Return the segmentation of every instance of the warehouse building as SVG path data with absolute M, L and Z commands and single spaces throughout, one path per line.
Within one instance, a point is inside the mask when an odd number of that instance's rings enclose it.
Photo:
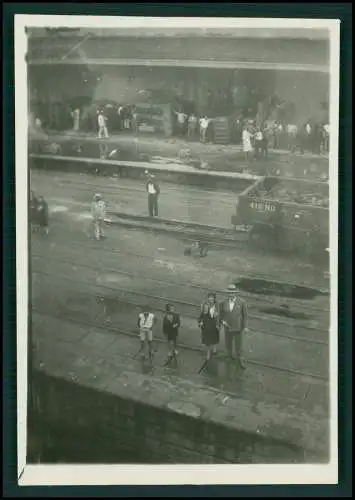
M 258 29 L 214 30 L 153 29 L 139 33 L 134 30 L 52 30 L 30 29 L 29 34 L 28 58 L 31 106 L 44 109 L 55 103 L 77 103 L 110 102 L 122 105 L 135 105 L 143 103 L 157 107 L 161 106 L 166 136 L 172 130 L 168 120 L 173 120 L 171 110 L 178 109 L 201 116 L 206 115 L 212 118 L 225 117 L 230 120 L 242 112 L 263 120 L 269 117 L 291 123 L 301 124 L 309 120 L 326 121 L 329 102 L 329 41 L 327 30 L 262 30 Z

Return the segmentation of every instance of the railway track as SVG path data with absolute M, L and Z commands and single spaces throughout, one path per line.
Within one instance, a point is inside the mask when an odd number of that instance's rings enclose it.
M 123 269 L 118 266 L 112 267 L 102 263 L 102 249 L 93 248 L 93 254 L 97 253 L 97 259 L 101 261 L 98 267 L 94 266 L 96 271 L 99 267 L 100 273 L 112 272 L 119 276 L 126 276 L 132 278 L 136 278 L 145 282 L 149 281 L 158 284 L 169 287 L 196 289 L 206 294 L 211 291 L 211 287 L 194 284 L 190 282 L 170 280 L 168 281 L 142 274 L 141 272 L 133 272 Z M 323 315 L 328 309 L 319 307 L 309 304 L 305 304 L 300 301 L 275 297 L 271 298 L 264 295 L 260 298 L 258 294 L 239 292 L 240 297 L 248 300 L 248 305 L 249 309 L 256 309 L 267 304 L 275 306 L 275 303 L 281 303 L 281 305 L 292 306 L 294 310 L 310 313 L 318 313 Z M 69 265 L 74 264 L 66 258 L 58 257 L 50 255 L 50 261 Z M 41 253 L 32 252 L 31 256 L 33 260 L 38 260 L 47 259 L 48 256 Z M 75 261 L 75 266 L 84 269 L 93 270 L 93 263 L 83 263 L 77 264 Z M 124 252 L 118 252 L 126 257 L 131 257 L 131 254 Z M 319 328 L 313 327 L 305 327 L 310 330 L 319 330 Z M 74 251 L 69 257 L 78 258 Z M 68 247 L 62 246 L 63 250 L 68 254 Z M 275 322 L 283 321 L 275 317 Z M 224 291 L 216 289 L 215 292 L 219 293 Z M 56 246 L 55 251 L 61 250 Z M 257 318 L 258 316 L 252 314 L 252 317 Z M 184 304 L 193 305 L 183 301 Z M 74 248 L 80 249 L 79 245 Z
M 84 326 L 90 328 L 96 328 L 109 331 L 120 335 L 124 335 L 136 338 L 137 340 L 137 331 L 129 330 L 118 328 L 112 325 L 105 325 L 105 327 L 94 322 L 75 318 L 68 316 L 64 318 L 60 315 L 51 314 L 35 306 L 33 308 L 33 312 L 47 317 L 65 321 L 78 326 Z M 248 364 L 282 373 L 287 373 L 311 379 L 327 382 L 328 378 L 320 375 L 276 366 L 269 364 L 256 361 L 248 358 Z M 179 349 L 183 351 L 188 351 L 203 352 L 202 348 L 179 343 Z M 166 342 L 165 340 L 155 336 L 154 342 L 161 344 Z M 160 368 L 164 368 L 163 364 Z
M 112 177 L 95 177 L 95 182 L 88 182 L 84 179 L 80 181 L 76 181 L 71 178 L 63 178 L 66 175 L 62 172 L 51 172 L 44 181 L 53 183 L 53 174 L 59 174 L 61 179 L 57 178 L 60 185 L 67 184 L 66 188 L 72 189 L 81 193 L 87 193 L 88 200 L 92 199 L 92 194 L 99 189 L 102 194 L 107 194 L 115 197 L 119 193 L 125 194 L 129 192 L 146 195 L 146 190 L 144 185 L 143 187 L 144 180 L 132 180 L 124 178 Z M 188 185 L 183 187 L 188 193 L 193 195 L 194 201 L 200 201 L 205 203 L 212 196 L 216 194 L 216 189 L 205 187 L 198 188 Z M 235 201 L 237 194 L 232 194 L 228 191 L 218 190 L 219 197 L 218 202 L 221 205 L 231 206 L 235 207 Z M 163 185 L 166 189 L 165 194 L 174 193 L 181 194 L 181 187 L 177 187 L 176 184 L 171 184 L 165 181 Z M 33 177 L 37 183 L 41 183 L 44 179 L 44 171 L 40 174 L 36 172 Z M 113 179 L 114 184 L 110 186 L 107 185 L 107 179 Z M 188 204 L 189 199 L 185 198 L 184 203 Z M 66 174 L 70 177 L 72 174 Z M 84 176 L 90 174 L 82 174 Z
M 238 269 L 238 278 L 240 279 L 244 278 L 249 279 L 259 279 L 292 287 L 293 286 L 297 287 L 302 286 L 309 287 L 309 285 L 290 280 L 284 280 L 281 282 L 276 281 L 274 277 L 267 273 L 261 273 L 261 272 L 250 274 L 240 273 Z M 132 256 L 141 259 L 150 260 L 155 257 L 151 254 L 146 254 L 139 252 L 124 252 L 123 250 L 107 248 L 104 241 L 100 243 L 100 252 L 104 252 L 113 256 Z M 82 244 L 76 244 L 72 239 L 73 232 L 63 225 L 63 221 L 54 221 L 53 227 L 60 228 L 60 232 L 67 237 L 71 247 L 74 248 L 80 248 L 82 251 Z M 213 263 L 213 270 L 220 271 L 236 274 L 236 270 L 230 266 L 217 264 Z M 159 255 L 159 259 L 163 262 L 181 264 L 181 260 L 175 258 L 169 255 L 169 258 Z M 90 250 L 98 250 L 98 246 L 93 243 L 89 243 L 88 235 L 84 233 L 86 237 L 85 240 L 85 249 Z M 329 290 L 319 286 L 315 288 L 323 294 L 328 294 Z M 300 301 L 296 299 L 292 299 L 293 302 L 300 303 Z M 323 311 L 327 311 L 330 309 L 319 308 Z M 67 245 L 63 245 L 63 247 L 67 248 Z M 191 241 L 190 237 L 187 241 Z M 242 241 L 239 243 L 246 243 Z
M 80 319 L 83 315 L 86 317 L 93 315 L 93 322 L 100 315 L 106 320 L 111 321 L 112 311 L 106 312 L 107 304 L 105 301 L 105 294 L 102 289 L 104 287 L 94 287 L 85 284 L 87 292 L 79 291 L 74 287 L 72 288 L 65 287 L 62 293 L 58 282 L 51 279 L 50 282 L 55 285 L 56 293 L 59 293 L 57 301 L 51 294 L 42 295 L 39 300 L 42 306 L 49 310 L 53 309 L 61 312 L 62 318 L 72 315 L 77 316 L 79 313 Z M 114 298 L 115 304 L 120 305 L 113 315 L 118 314 L 117 321 L 121 324 L 124 322 L 131 325 L 133 317 L 137 316 L 143 301 L 137 302 L 133 301 L 126 297 Z M 328 345 L 324 342 L 308 338 L 308 337 L 303 338 L 285 334 L 277 334 L 264 331 L 260 332 L 250 327 L 249 331 L 258 337 L 262 335 L 269 335 L 276 339 L 285 340 L 289 339 L 294 342 L 302 342 L 310 346 L 317 345 L 321 348 L 328 350 Z M 195 334 L 191 336 L 190 329 L 185 332 L 186 339 L 189 339 L 189 345 L 198 341 Z M 72 299 L 77 303 L 85 304 L 85 309 L 78 312 L 75 305 L 73 310 Z M 158 306 L 155 302 L 154 311 L 164 313 L 165 309 L 162 305 Z M 56 276 L 49 273 L 35 272 L 38 275 L 52 277 L 56 278 Z M 65 277 L 64 280 L 77 284 L 77 280 Z M 68 295 L 72 297 L 69 301 L 69 306 L 67 299 L 63 305 L 63 300 Z M 196 316 L 189 316 L 196 324 Z M 181 318 L 187 318 L 186 313 Z M 124 310 L 124 314 L 119 312 Z M 104 321 L 101 319 L 100 324 Z
M 246 246 L 249 238 L 249 231 L 245 228 L 241 227 L 236 230 L 232 228 L 213 226 L 194 222 L 157 218 L 151 218 L 143 215 L 129 214 L 125 212 L 114 210 L 109 210 L 108 213 L 111 217 L 110 223 L 119 225 L 123 227 L 133 228 L 152 232 L 171 232 L 190 242 L 198 239 L 209 244 L 213 247 L 232 249 L 241 248 Z M 72 183 L 70 179 L 66 181 L 70 187 L 75 185 L 75 197 L 77 197 L 77 192 L 89 192 L 86 198 L 90 201 L 93 190 L 97 191 L 97 184 L 89 183 L 83 181 L 83 183 Z M 143 193 L 143 188 L 132 188 L 129 182 L 128 186 L 118 187 L 115 186 L 109 187 L 100 186 L 101 192 L 103 187 L 110 196 L 116 196 L 115 189 L 120 189 L 126 193 L 128 188 L 130 191 Z M 234 197 L 230 197 L 229 205 L 232 214 L 235 208 L 235 202 Z M 85 206 L 89 209 L 88 203 L 79 205 Z M 184 205 L 188 204 L 188 198 L 184 201 Z M 195 190 L 200 195 L 201 197 L 201 190 Z M 196 195 L 194 191 L 194 199 L 196 199 Z M 204 202 L 208 201 L 205 197 Z M 50 180 L 53 182 L 53 176 Z M 217 203 L 220 204 L 219 198 Z
M 63 268 L 60 275 L 48 272 L 42 269 L 33 267 L 31 272 L 36 274 L 64 280 L 71 282 L 85 285 L 86 288 L 90 287 L 96 290 L 101 290 L 101 296 L 106 298 L 106 300 L 124 302 L 140 307 L 149 301 L 149 305 L 159 311 L 164 312 L 166 303 L 171 302 L 180 306 L 180 313 L 187 317 L 196 319 L 196 312 L 200 307 L 200 303 L 196 302 L 192 302 L 179 298 L 166 295 L 164 296 L 155 295 L 151 293 L 134 290 L 120 286 L 112 286 L 90 281 L 79 280 L 73 276 L 73 266 L 77 269 L 84 267 L 78 264 L 74 266 L 67 264 L 69 267 L 65 275 Z M 271 318 L 263 315 L 255 314 L 249 312 L 249 321 L 256 321 L 262 324 L 280 325 L 280 329 L 292 328 L 308 332 L 316 332 L 326 338 L 328 337 L 328 329 L 320 327 L 305 325 L 298 322 L 290 322 L 277 317 Z M 264 333 L 281 337 L 327 345 L 327 341 L 314 338 L 292 336 L 284 334 L 276 334 L 263 329 L 260 333 Z M 141 299 L 137 300 L 127 299 L 129 295 Z M 108 297 L 104 292 L 108 292 L 112 294 Z M 39 261 L 43 261 L 40 257 Z M 88 265 L 87 268 L 92 269 Z

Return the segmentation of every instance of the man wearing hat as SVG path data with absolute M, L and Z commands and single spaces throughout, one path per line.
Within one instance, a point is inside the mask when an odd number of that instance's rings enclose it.
M 243 355 L 243 335 L 247 325 L 247 307 L 245 301 L 238 297 L 237 288 L 233 283 L 227 287 L 228 298 L 220 304 L 220 317 L 221 323 L 224 328 L 226 348 L 227 352 L 229 358 L 233 359 L 233 342 L 235 347 L 235 352 L 240 365 L 244 370 L 245 366 Z
M 155 180 L 155 176 L 151 174 L 148 174 L 148 179 L 146 184 L 146 188 L 148 193 L 148 212 L 150 217 L 158 216 L 158 199 L 160 192 L 160 188 L 158 184 Z
M 95 239 L 98 240 L 102 239 L 104 236 L 102 227 L 104 222 L 106 206 L 105 202 L 102 200 L 102 196 L 99 194 L 95 194 L 93 199 L 92 206 L 92 218 L 94 227 L 94 231 Z

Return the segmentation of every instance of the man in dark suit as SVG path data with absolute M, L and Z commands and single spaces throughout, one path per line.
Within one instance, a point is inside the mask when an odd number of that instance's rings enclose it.
M 244 370 L 245 364 L 243 357 L 243 337 L 247 324 L 247 307 L 245 301 L 238 296 L 236 285 L 229 285 L 227 291 L 229 297 L 220 304 L 220 317 L 221 323 L 224 329 L 226 347 L 227 353 L 229 358 L 233 359 L 233 342 L 235 347 L 235 351 L 240 365 Z

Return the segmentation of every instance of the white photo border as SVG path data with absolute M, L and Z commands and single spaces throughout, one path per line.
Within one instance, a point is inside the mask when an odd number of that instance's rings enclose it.
M 251 18 L 186 18 L 71 16 L 24 15 L 16 14 L 15 19 L 15 80 L 16 180 L 16 255 L 17 297 L 17 394 L 18 436 L 18 486 L 106 485 L 244 485 L 337 484 L 338 480 L 338 262 L 338 137 L 339 123 L 339 85 L 340 21 L 336 19 L 327 20 L 307 19 Z M 57 27 L 61 26 L 83 28 L 138 28 L 153 27 L 176 28 L 294 28 L 325 29 L 329 31 L 330 49 L 330 119 L 331 129 L 329 162 L 330 216 L 329 233 L 331 291 L 330 350 L 330 428 L 331 458 L 328 464 L 320 465 L 301 464 L 289 465 L 137 465 L 72 465 L 68 466 L 54 465 L 26 465 L 27 422 L 27 365 L 28 295 L 28 181 L 27 148 L 28 132 L 26 120 L 28 105 L 27 70 L 25 58 L 27 50 L 27 37 L 24 28 L 37 27 Z

